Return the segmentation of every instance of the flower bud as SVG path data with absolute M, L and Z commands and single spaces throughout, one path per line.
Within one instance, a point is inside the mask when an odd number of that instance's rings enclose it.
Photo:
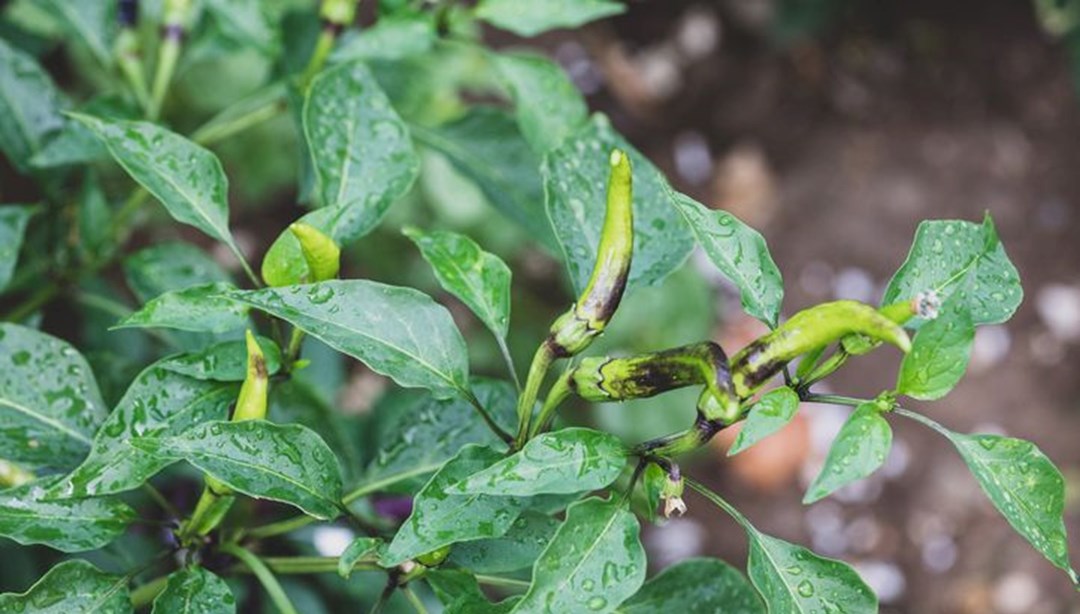
M 563 357 L 574 355 L 585 349 L 604 329 L 620 303 L 628 279 L 633 250 L 632 174 L 630 160 L 624 151 L 616 149 L 611 152 L 605 219 L 597 252 L 597 259 L 586 287 L 571 309 L 555 321 L 551 328 L 548 343 L 555 355 Z

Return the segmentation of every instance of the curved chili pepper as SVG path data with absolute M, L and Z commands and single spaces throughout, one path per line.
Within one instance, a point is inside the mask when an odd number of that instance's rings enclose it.
M 910 350 L 911 342 L 902 327 L 870 306 L 856 301 L 844 300 L 821 304 L 799 312 L 777 329 L 749 344 L 733 357 L 731 364 L 734 388 L 740 400 L 749 398 L 793 359 L 853 334 L 860 334 L 874 340 L 891 343 L 905 352 Z
M 235 410 L 232 417 L 232 421 L 240 421 L 265 418 L 267 409 L 268 398 L 269 378 L 265 362 L 265 357 L 253 334 L 248 330 L 245 335 L 247 350 L 247 372 L 238 396 Z
M 311 225 L 301 222 L 290 224 L 289 229 L 299 242 L 303 256 L 309 270 L 309 281 L 314 282 L 326 281 L 337 277 L 340 269 L 340 249 L 333 239 Z
M 611 152 L 605 219 L 598 249 L 597 259 L 586 287 L 571 309 L 556 320 L 551 328 L 547 343 L 556 357 L 572 356 L 585 349 L 604 329 L 619 305 L 626 286 L 632 259 L 633 246 L 632 172 L 629 158 L 625 152 L 617 149 Z
M 598 357 L 586 357 L 570 372 L 569 387 L 575 394 L 588 401 L 616 401 L 650 397 L 674 389 L 692 385 L 704 384 L 717 398 L 734 398 L 734 393 L 731 386 L 731 376 L 727 356 L 718 344 L 708 341 L 657 352 L 622 358 Z

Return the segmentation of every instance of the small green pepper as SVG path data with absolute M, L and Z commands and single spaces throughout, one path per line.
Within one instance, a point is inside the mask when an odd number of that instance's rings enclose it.
M 303 256 L 309 270 L 308 281 L 317 282 L 334 279 L 338 276 L 340 265 L 340 248 L 330 237 L 311 225 L 301 222 L 290 224 L 289 229 L 299 242 Z
M 911 342 L 901 326 L 872 307 L 855 301 L 843 300 L 822 304 L 799 312 L 777 329 L 746 346 L 731 361 L 733 383 L 739 399 L 749 398 L 790 361 L 850 335 L 861 334 L 873 340 L 891 343 L 905 352 L 910 350 Z
M 628 279 L 633 253 L 632 171 L 629 158 L 625 152 L 616 149 L 611 152 L 605 219 L 598 249 L 597 259 L 586 287 L 571 309 L 558 318 L 551 328 L 547 343 L 556 357 L 567 357 L 581 352 L 603 331 L 620 303 Z
M 268 373 L 263 352 L 252 332 L 248 330 L 245 335 L 247 351 L 247 372 L 238 397 L 232 420 L 239 421 L 265 418 L 267 409 L 269 381 Z

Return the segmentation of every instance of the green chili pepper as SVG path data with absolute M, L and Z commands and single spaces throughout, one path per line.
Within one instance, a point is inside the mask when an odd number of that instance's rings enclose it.
M 731 362 L 734 387 L 739 399 L 749 398 L 790 361 L 801 355 L 809 353 L 852 334 L 860 334 L 874 340 L 891 343 L 905 352 L 910 350 L 910 340 L 900 325 L 870 306 L 854 301 L 843 300 L 818 305 L 798 313 L 774 331 L 754 341 L 734 356 Z
M 557 319 L 552 326 L 547 343 L 557 357 L 571 356 L 583 350 L 603 331 L 619 304 L 627 283 L 633 252 L 632 176 L 630 160 L 626 153 L 616 149 L 611 152 L 605 219 L 598 249 L 597 259 L 586 287 L 571 309 Z
M 265 356 L 254 335 L 248 330 L 245 335 L 248 355 L 247 360 L 247 372 L 238 397 L 232 420 L 240 421 L 265 418 L 268 398 L 269 378 L 265 362 Z
M 707 385 L 708 396 L 727 408 L 739 406 L 732 387 L 727 357 L 720 346 L 712 342 L 703 342 L 658 352 L 624 358 L 586 357 L 569 375 L 569 388 L 583 399 L 591 401 L 617 401 L 649 397 L 674 389 L 694 385 Z
M 309 281 L 318 282 L 337 278 L 340 267 L 340 248 L 331 238 L 316 228 L 303 222 L 290 224 L 289 229 L 299 242 L 303 256 L 309 270 Z

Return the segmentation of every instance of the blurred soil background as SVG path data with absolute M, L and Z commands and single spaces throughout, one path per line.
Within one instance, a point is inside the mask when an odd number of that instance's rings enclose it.
M 1077 83 L 1068 48 L 1041 27 L 1032 3 L 1017 1 L 770 2 L 766 0 L 666 1 L 630 2 L 627 14 L 582 31 L 544 41 L 601 110 L 684 190 L 712 206 L 730 210 L 763 232 L 786 281 L 785 315 L 826 299 L 847 298 L 877 302 L 891 274 L 902 262 L 919 220 L 930 218 L 980 219 L 989 210 L 1024 283 L 1026 299 L 1011 322 L 979 329 L 968 377 L 946 399 L 917 407 L 953 430 L 1003 433 L 1035 441 L 1061 468 L 1068 482 L 1067 522 L 1074 558 L 1080 550 L 1080 290 L 1080 120 Z M 799 501 L 847 413 L 846 408 L 812 405 L 785 431 L 735 459 L 725 459 L 723 437 L 711 458 L 701 458 L 689 471 L 713 484 L 763 530 L 855 564 L 881 597 L 883 613 L 1080 613 L 1080 600 L 1067 579 L 1018 537 L 991 506 L 947 441 L 918 425 L 894 418 L 894 450 L 882 472 L 804 510 Z M 737 565 L 745 560 L 745 539 L 736 526 L 695 496 L 688 516 L 651 530 L 647 536 L 656 566 L 693 554 L 719 555 Z M 870 397 L 893 385 L 898 356 L 884 351 L 851 363 L 829 381 L 832 392 Z M 730 354 L 761 330 L 730 299 L 715 335 Z

